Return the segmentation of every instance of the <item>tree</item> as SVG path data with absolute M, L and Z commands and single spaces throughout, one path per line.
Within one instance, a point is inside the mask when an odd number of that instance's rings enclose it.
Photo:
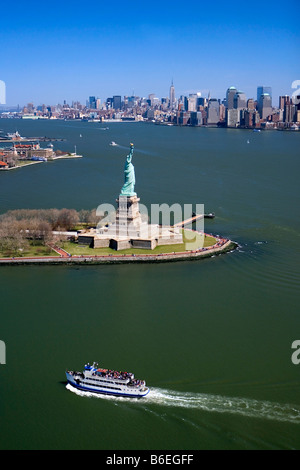
M 79 216 L 76 210 L 72 209 L 61 209 L 57 220 L 57 229 L 58 227 L 65 230 L 70 230 L 74 228 L 79 222 Z
M 0 249 L 3 253 L 11 255 L 19 255 L 28 248 L 28 242 L 26 238 L 26 233 L 21 228 L 19 222 L 15 218 L 11 217 L 6 217 L 0 220 Z

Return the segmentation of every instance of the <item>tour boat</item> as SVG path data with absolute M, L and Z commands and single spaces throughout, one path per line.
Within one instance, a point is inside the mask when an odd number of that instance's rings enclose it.
M 99 368 L 97 363 L 89 364 L 89 363 L 85 365 L 83 372 L 70 371 L 66 371 L 66 376 L 69 384 L 80 390 L 85 391 L 102 394 L 137 398 L 146 396 L 149 392 L 149 388 L 146 385 L 146 381 L 135 379 L 134 374 L 129 372 L 119 372 L 114 370 Z

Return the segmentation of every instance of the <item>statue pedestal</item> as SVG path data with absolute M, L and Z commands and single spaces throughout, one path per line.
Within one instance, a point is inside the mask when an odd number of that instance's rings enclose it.
M 102 227 L 96 232 L 98 232 L 94 240 L 94 247 L 102 247 L 109 241 L 109 246 L 117 250 L 135 247 L 137 248 L 152 249 L 157 245 L 157 240 L 159 236 L 159 229 L 158 225 L 150 225 L 147 221 L 143 221 L 139 209 L 139 203 L 140 199 L 136 196 L 123 196 L 121 194 L 117 200 L 118 207 L 116 213 L 115 220 L 111 225 Z
M 149 225 L 147 221 L 143 221 L 139 209 L 139 203 L 140 199 L 136 196 L 122 196 L 121 194 L 117 200 L 118 206 L 115 223 L 113 226 L 116 232 L 117 237 L 123 237 L 131 239 L 148 238 L 153 238 L 158 232 L 158 227 L 154 225 Z
M 133 224 L 137 226 L 142 223 L 141 217 L 139 209 L 139 203 L 140 199 L 136 196 L 124 196 L 120 195 L 116 202 L 118 203 L 118 207 L 116 215 L 116 224 L 120 226 L 120 227 L 125 226 L 129 224 Z
M 140 199 L 136 196 L 121 196 L 117 199 L 118 207 L 115 215 L 115 219 L 110 225 L 99 227 L 92 233 L 82 233 L 78 238 L 79 243 L 88 245 L 95 248 L 100 248 L 109 247 L 118 250 L 123 250 L 132 248 L 147 249 L 152 250 L 158 245 L 163 245 L 178 244 L 183 243 L 182 234 L 179 228 L 167 226 L 161 226 L 154 224 L 150 224 L 142 218 L 139 208 L 139 203 Z

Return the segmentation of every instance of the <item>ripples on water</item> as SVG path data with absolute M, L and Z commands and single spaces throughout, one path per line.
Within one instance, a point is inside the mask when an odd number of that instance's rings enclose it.
M 297 253 L 293 257 L 293 262 L 291 262 L 291 248 L 288 244 L 280 243 L 276 241 L 257 240 L 259 241 L 248 241 L 239 243 L 237 248 L 231 258 L 232 267 L 243 276 L 244 279 L 247 278 L 258 286 L 268 287 L 272 289 L 283 289 L 287 292 L 298 295 L 300 279 L 300 273 L 296 261 Z
M 122 397 L 116 397 L 94 393 L 80 391 L 69 384 L 65 387 L 70 391 L 82 397 L 92 397 L 126 403 L 136 404 L 138 406 L 146 407 L 154 405 L 158 406 L 191 409 L 202 411 L 218 413 L 228 413 L 243 416 L 250 418 L 258 418 L 300 424 L 300 407 L 296 405 L 257 400 L 247 398 L 231 397 L 198 393 L 180 392 L 157 388 L 152 388 L 146 398 L 142 399 Z

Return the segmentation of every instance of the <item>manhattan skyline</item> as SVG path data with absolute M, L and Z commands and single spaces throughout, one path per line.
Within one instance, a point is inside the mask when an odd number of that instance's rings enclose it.
M 264 9 L 256 2 L 246 6 L 234 1 L 229 4 L 214 2 L 214 8 L 191 1 L 188 10 L 177 4 L 151 2 L 151 7 L 135 1 L 125 5 L 118 1 L 111 5 L 104 5 L 93 2 L 83 6 L 80 2 L 52 2 L 51 8 L 37 7 L 35 2 L 20 2 L 16 1 L 13 19 L 9 20 L 9 10 L 7 6 L 2 7 L 2 14 L 7 20 L 2 25 L 0 34 L 1 56 L 0 77 L 6 84 L 6 103 L 11 106 L 18 105 L 22 106 L 29 102 L 50 104 L 75 100 L 85 102 L 87 96 L 94 95 L 103 100 L 112 95 L 129 95 L 147 96 L 152 93 L 159 97 L 168 96 L 170 84 L 173 80 L 177 96 L 200 92 L 204 96 L 210 95 L 222 100 L 227 87 L 234 86 L 250 97 L 256 98 L 256 86 L 272 86 L 274 103 L 278 101 L 278 96 L 292 93 L 291 83 L 300 78 L 300 70 L 296 61 L 299 38 L 297 19 L 299 15 L 299 3 L 293 0 Z

